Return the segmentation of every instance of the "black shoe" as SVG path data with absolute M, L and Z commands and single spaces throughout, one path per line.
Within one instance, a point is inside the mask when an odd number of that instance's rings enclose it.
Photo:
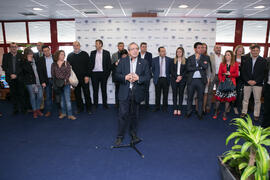
M 203 119 L 203 115 L 201 114 L 197 114 L 199 120 L 202 120 Z
M 76 111 L 76 114 L 79 114 L 83 112 L 84 111 L 80 109 Z
M 13 110 L 13 115 L 16 115 L 20 112 L 18 110 Z
M 94 110 L 92 111 L 96 111 L 96 110 L 98 106 L 99 105 L 93 105 L 92 109 Z
M 136 144 L 142 141 L 138 136 L 135 135 L 137 134 L 131 134 L 131 143 Z
M 162 111 L 165 112 L 169 111 L 168 110 L 168 108 L 166 107 L 162 107 Z
M 87 110 L 87 112 L 89 115 L 93 113 L 92 112 L 91 110 Z
M 146 104 L 145 106 L 145 110 L 149 110 L 149 104 Z
M 191 118 L 190 117 L 192 113 L 188 113 L 184 116 L 187 118 Z
M 123 138 L 119 137 L 118 136 L 115 142 L 115 146 L 120 146 L 123 140 Z
M 109 109 L 108 105 L 106 104 L 104 104 L 103 107 L 105 109 Z
M 152 111 L 155 112 L 156 112 L 160 110 L 160 108 L 156 108 Z

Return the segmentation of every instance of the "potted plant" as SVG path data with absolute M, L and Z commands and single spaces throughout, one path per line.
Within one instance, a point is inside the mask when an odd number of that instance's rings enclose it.
M 219 158 L 221 170 L 222 175 L 224 180 L 233 180 L 237 179 L 246 180 L 253 180 L 251 179 L 260 180 L 269 180 L 269 155 L 266 149 L 266 146 L 270 146 L 270 127 L 265 129 L 259 126 L 253 125 L 251 118 L 247 115 L 245 119 L 243 118 L 236 118 L 232 120 L 232 124 L 237 126 L 236 131 L 232 133 L 227 137 L 226 142 L 226 146 L 232 140 L 234 139 L 234 144 L 229 151 L 225 152 L 223 156 Z

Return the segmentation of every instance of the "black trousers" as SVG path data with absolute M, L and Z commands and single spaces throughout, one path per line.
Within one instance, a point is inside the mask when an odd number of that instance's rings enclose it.
M 91 79 L 92 79 L 93 90 L 93 94 L 94 104 L 96 107 L 98 104 L 98 99 L 99 85 L 101 85 L 102 98 L 103 104 L 103 105 L 107 105 L 107 81 L 108 77 L 107 76 L 106 77 L 104 72 L 93 72 L 92 75 Z
M 203 101 L 205 86 L 202 79 L 200 78 L 194 78 L 187 86 L 188 93 L 187 108 L 187 114 L 193 113 L 192 112 L 192 105 L 194 97 L 194 93 L 197 92 L 198 106 L 198 115 L 202 116 Z
M 236 78 L 236 94 L 237 92 L 236 100 L 234 104 L 234 107 L 241 109 L 242 108 L 243 94 L 244 83 L 240 77 Z
M 155 86 L 155 100 L 156 108 L 160 108 L 161 95 L 161 91 L 163 91 L 163 107 L 165 107 L 165 109 L 168 105 L 168 98 L 169 84 L 167 80 L 168 79 L 164 77 L 160 77 L 158 80 L 157 84 Z
M 186 86 L 186 82 L 184 81 L 180 81 L 179 83 L 173 82 L 172 83 L 173 98 L 173 102 L 174 110 L 182 110 L 182 106 L 184 94 L 185 86 Z M 174 79 L 173 81 L 175 81 Z
M 139 114 L 139 107 L 140 103 L 138 103 L 135 101 L 135 97 L 131 89 L 129 90 L 128 99 L 126 100 L 120 100 L 119 103 L 119 114 L 118 131 L 118 135 L 117 135 L 119 138 L 123 138 L 125 134 L 125 131 L 129 124 L 129 131 L 130 135 L 133 134 L 137 135 L 137 130 Z
M 25 98 L 28 96 L 25 96 L 25 86 L 23 82 L 17 79 L 14 79 L 9 82 L 9 83 L 11 99 L 13 105 L 13 109 L 14 111 L 18 111 L 20 109 L 21 111 L 25 111 L 28 107 L 26 106 L 28 105 L 26 101 L 25 103 Z
M 145 105 L 148 106 L 149 106 L 149 92 L 150 80 L 146 82 L 145 85 Z
M 83 90 L 83 92 L 85 100 L 86 109 L 87 111 L 91 109 L 91 99 L 90 94 L 89 83 L 85 84 L 84 79 L 85 78 L 80 78 L 79 80 L 79 84 L 76 86 L 74 91 L 75 93 L 76 103 L 78 112 L 79 111 L 83 111 L 84 109 L 84 105 L 83 103 L 81 90 Z
M 265 127 L 270 127 L 270 86 L 267 82 L 264 87 L 264 112 L 263 116 L 262 127 L 267 128 Z
M 120 84 L 119 82 L 115 82 L 115 104 L 118 105 L 119 105 L 119 100 L 118 96 L 119 92 Z

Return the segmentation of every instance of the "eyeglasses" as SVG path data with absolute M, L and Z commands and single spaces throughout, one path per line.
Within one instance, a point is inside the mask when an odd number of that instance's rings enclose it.
M 132 48 L 128 50 L 132 51 L 135 50 L 139 50 L 139 48 Z

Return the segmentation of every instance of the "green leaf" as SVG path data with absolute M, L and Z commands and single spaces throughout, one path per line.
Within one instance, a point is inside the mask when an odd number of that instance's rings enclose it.
M 255 180 L 262 180 L 261 173 L 260 175 L 259 171 L 256 171 L 255 174 Z
M 241 180 L 245 180 L 252 174 L 256 171 L 256 167 L 254 166 L 249 166 L 246 168 L 245 169 L 241 176 Z
M 246 141 L 248 142 L 245 142 L 242 146 L 241 150 L 241 154 L 244 154 L 247 150 L 252 144 L 253 143 Z
M 259 143 L 261 137 L 262 129 L 261 127 L 258 127 L 256 130 L 254 137 L 255 138 L 255 142 L 258 143 Z
M 261 170 L 263 175 L 267 174 L 268 173 L 269 165 L 269 155 L 266 149 L 260 145 L 258 145 L 258 149 L 257 150 L 259 157 L 260 161 L 259 162 L 255 161 L 257 162 L 255 163 L 260 163 L 262 169 Z
M 241 138 L 236 138 L 234 142 L 234 144 L 237 144 Z
M 239 169 L 240 170 L 246 167 L 247 165 L 248 167 L 248 163 L 244 162 L 242 163 L 240 163 L 238 167 Z
M 270 139 L 265 139 L 267 140 L 263 140 L 260 144 L 267 145 L 265 146 L 270 146 Z
M 241 133 L 237 132 L 235 132 L 231 133 L 227 138 L 226 141 L 226 145 L 228 145 L 228 142 L 232 139 L 236 137 L 241 137 L 242 136 Z
M 240 145 L 234 145 L 232 148 L 233 150 L 240 149 L 243 147 Z

